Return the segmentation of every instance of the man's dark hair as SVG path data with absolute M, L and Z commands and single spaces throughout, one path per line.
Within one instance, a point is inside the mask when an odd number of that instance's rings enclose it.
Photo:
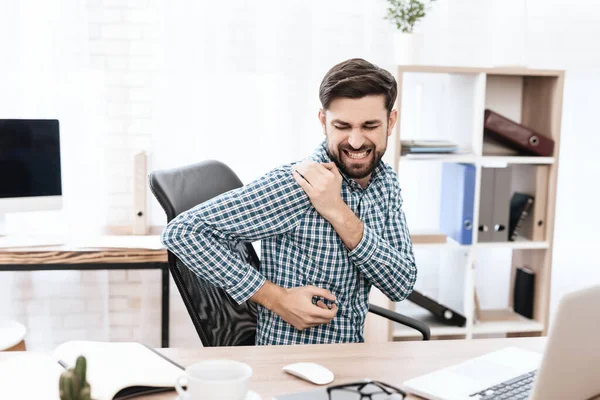
M 319 95 L 322 106 L 324 110 L 328 109 L 332 101 L 337 98 L 351 98 L 355 99 L 370 95 L 385 95 L 385 106 L 389 115 L 393 107 L 397 94 L 397 84 L 395 78 L 387 71 L 360 58 L 355 58 L 347 60 L 336 65 L 329 70 L 323 79 L 320 86 Z

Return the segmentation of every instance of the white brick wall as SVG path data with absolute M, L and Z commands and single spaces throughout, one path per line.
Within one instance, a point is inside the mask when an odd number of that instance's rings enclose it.
M 87 12 L 88 18 L 89 50 L 92 65 L 104 71 L 107 94 L 106 98 L 107 126 L 105 148 L 106 173 L 109 178 L 108 191 L 108 225 L 128 225 L 131 221 L 132 156 L 135 151 L 150 150 L 153 130 L 152 118 L 153 114 L 151 93 L 153 85 L 153 72 L 155 68 L 155 45 L 158 19 L 155 2 L 143 0 L 104 0 L 88 2 Z

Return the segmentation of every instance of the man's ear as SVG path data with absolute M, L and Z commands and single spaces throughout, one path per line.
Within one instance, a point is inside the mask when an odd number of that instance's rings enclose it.
M 318 117 L 320 122 L 323 129 L 323 133 L 326 134 L 326 118 L 324 110 L 321 108 L 318 113 Z
M 387 136 L 391 136 L 393 129 L 397 121 L 398 116 L 398 112 L 397 109 L 393 109 L 390 113 L 388 121 L 388 129 Z

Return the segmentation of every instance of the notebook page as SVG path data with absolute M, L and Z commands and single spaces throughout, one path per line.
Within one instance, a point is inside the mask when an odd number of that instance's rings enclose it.
M 65 370 L 50 355 L 43 353 L 22 353 L 1 362 L 0 363 L 0 399 L 25 399 L 48 400 L 59 400 L 59 379 L 61 374 Z
M 52 355 L 57 359 L 64 361 L 69 367 L 74 366 L 76 359 L 79 355 L 84 355 L 87 360 L 87 379 L 91 386 L 93 398 L 99 400 L 111 400 L 117 392 L 124 388 L 134 386 L 173 387 L 177 378 L 183 374 L 182 370 L 139 343 L 133 342 L 115 342 L 71 341 L 58 346 Z

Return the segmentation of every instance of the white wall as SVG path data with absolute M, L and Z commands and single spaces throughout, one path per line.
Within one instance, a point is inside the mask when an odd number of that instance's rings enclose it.
M 72 122 L 65 134 L 65 211 L 52 213 L 36 213 L 12 218 L 33 229 L 48 230 L 72 220 L 79 229 L 96 230 L 101 225 L 128 225 L 131 220 L 131 154 L 141 149 L 150 152 L 150 168 L 163 168 L 216 157 L 233 165 L 246 183 L 278 164 L 306 156 L 322 138 L 316 121 L 318 85 L 324 73 L 333 63 L 359 55 L 393 71 L 392 25 L 380 17 L 386 12 L 383 0 L 332 0 L 317 3 L 300 1 L 221 2 L 126 0 L 102 0 L 46 2 L 11 0 L 0 3 L 0 64 L 1 116 L 55 113 Z M 596 133 L 595 111 L 600 105 L 600 52 L 594 39 L 600 36 L 600 3 L 589 0 L 438 0 L 418 30 L 425 33 L 425 61 L 434 64 L 461 65 L 525 65 L 537 68 L 563 68 L 567 70 L 564 103 L 554 259 L 553 305 L 563 292 L 600 280 L 600 265 L 594 251 L 599 217 L 590 211 L 599 195 L 595 182 L 600 169 L 592 157 L 600 139 Z M 148 290 L 156 276 L 129 274 L 83 276 L 72 279 L 102 287 L 123 286 L 97 303 L 85 303 L 82 311 L 119 312 L 132 316 L 147 311 L 146 326 L 157 328 L 147 340 L 155 345 L 158 338 L 157 295 Z M 13 315 L 23 319 L 45 316 L 49 313 L 15 305 L 47 298 L 27 290 L 14 295 L 0 316 Z M 124 325 L 122 315 L 104 324 L 119 338 L 142 338 L 135 321 Z M 19 89 L 32 86 L 28 70 L 35 70 L 45 95 L 33 101 Z M 162 224 L 165 219 L 157 203 L 150 199 L 152 224 Z M 43 285 L 48 275 L 20 274 L 4 281 L 33 279 Z M 51 97 L 58 77 L 69 84 L 58 98 Z M 95 211 L 91 225 L 78 217 L 82 208 Z M 49 311 L 59 317 L 58 325 L 64 329 L 65 319 L 60 305 Z M 178 304 L 175 313 L 185 318 L 185 311 Z M 104 179 L 105 183 L 91 184 L 91 179 Z M 189 340 L 183 333 L 179 343 Z
M 103 161 L 102 143 L 105 119 L 105 91 L 102 71 L 87 69 L 88 26 L 85 7 L 72 5 L 67 2 L 54 4 L 29 0 L 17 2 L 1 2 L 0 8 L 0 118 L 57 118 L 60 122 L 62 151 L 64 208 L 58 212 L 38 212 L 25 215 L 13 214 L 8 217 L 9 228 L 14 232 L 49 231 L 62 233 L 69 230 L 86 231 L 98 230 L 106 217 L 104 176 L 102 169 Z
M 245 183 L 279 165 L 311 154 L 324 137 L 318 123 L 317 112 L 319 108 L 318 89 L 321 79 L 331 66 L 348 58 L 362 56 L 384 65 L 391 65 L 389 26 L 382 23 L 383 7 L 373 7 L 374 2 L 368 0 L 315 2 L 270 0 L 259 2 L 213 2 L 181 1 L 174 3 L 161 3 L 161 33 L 157 53 L 159 68 L 156 77 L 154 110 L 161 110 L 156 114 L 151 163 L 153 168 L 167 168 L 206 159 L 219 159 L 232 167 Z M 152 201 L 151 217 L 153 224 L 164 223 L 163 214 L 156 201 Z

